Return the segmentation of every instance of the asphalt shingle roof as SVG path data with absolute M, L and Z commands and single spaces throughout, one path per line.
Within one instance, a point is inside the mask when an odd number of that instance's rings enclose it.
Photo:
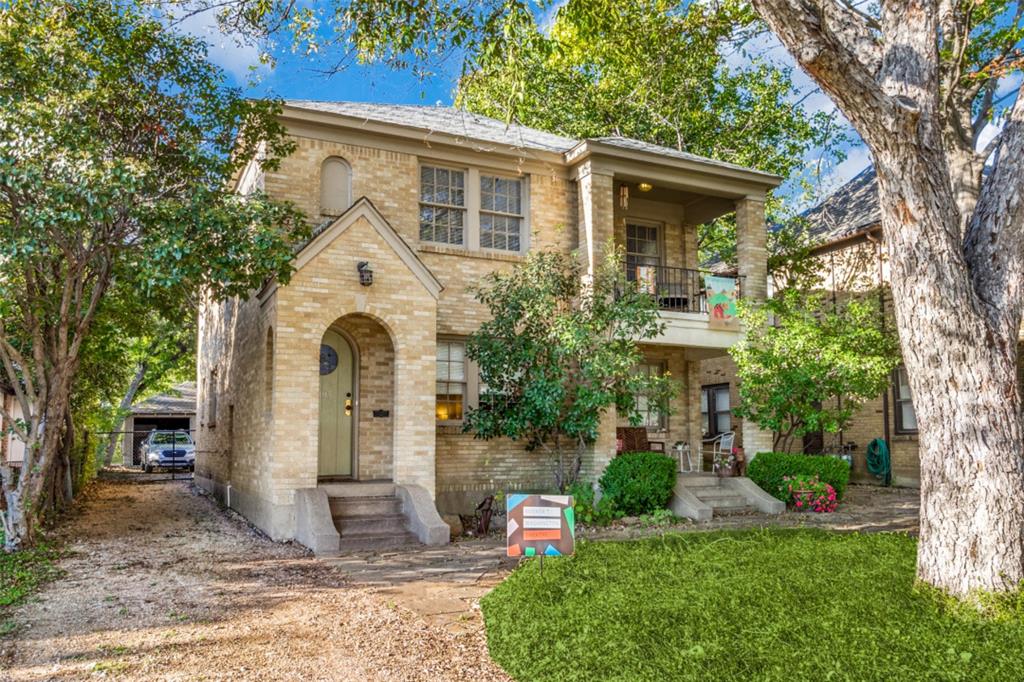
M 286 106 L 337 114 L 372 122 L 382 122 L 419 130 L 426 134 L 441 133 L 476 141 L 518 148 L 565 154 L 584 141 L 513 123 L 508 123 L 454 107 L 367 103 L 338 101 L 286 100 Z M 711 164 L 723 168 L 746 171 L 754 170 L 745 167 L 622 136 L 594 137 L 591 141 L 619 148 L 672 158 Z
M 805 221 L 810 235 L 820 244 L 831 242 L 857 233 L 880 223 L 879 199 L 874 168 L 870 166 L 842 186 L 820 203 L 804 212 L 801 216 Z
M 175 386 L 166 393 L 150 397 L 141 403 L 134 405 L 131 409 L 132 414 L 155 414 L 159 413 L 172 414 L 192 414 L 196 412 L 196 386 L 194 382 L 185 382 Z
M 516 124 L 511 124 L 453 107 L 435 106 L 383 104 L 352 102 L 328 102 L 309 100 L 287 100 L 286 105 L 364 119 L 368 121 L 383 122 L 422 130 L 426 132 L 438 132 L 486 142 L 543 151 L 563 153 L 576 145 L 575 140 Z

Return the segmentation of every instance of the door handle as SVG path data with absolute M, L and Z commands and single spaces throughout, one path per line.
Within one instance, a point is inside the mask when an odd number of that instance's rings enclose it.
M 352 400 L 348 397 L 345 401 L 344 411 L 346 416 L 351 416 L 352 412 Z

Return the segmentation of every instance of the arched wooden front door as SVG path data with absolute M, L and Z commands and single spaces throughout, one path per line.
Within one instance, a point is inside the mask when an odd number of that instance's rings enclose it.
M 353 426 L 355 418 L 354 373 L 353 351 L 345 338 L 336 331 L 328 330 L 323 337 L 320 353 L 320 407 L 318 476 L 352 476 Z

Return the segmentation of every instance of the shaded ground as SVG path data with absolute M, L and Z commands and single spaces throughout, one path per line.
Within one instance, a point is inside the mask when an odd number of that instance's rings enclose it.
M 62 528 L 67 556 L 61 562 L 65 577 L 47 586 L 13 614 L 19 630 L 0 642 L 0 678 L 15 680 L 83 679 L 101 676 L 138 680 L 229 679 L 262 680 L 492 680 L 507 679 L 488 657 L 481 627 L 455 632 L 429 623 L 387 596 L 347 580 L 341 572 L 310 557 L 301 547 L 272 543 L 180 481 L 138 485 L 105 481 L 97 484 L 75 516 Z

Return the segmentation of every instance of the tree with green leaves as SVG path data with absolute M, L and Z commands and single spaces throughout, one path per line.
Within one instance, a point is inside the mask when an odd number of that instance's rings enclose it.
M 742 316 L 747 332 L 745 339 L 729 350 L 736 364 L 740 399 L 732 413 L 774 433 L 774 451 L 791 452 L 794 439 L 811 432 L 836 433 L 846 427 L 858 409 L 887 389 L 889 378 L 899 360 L 897 340 L 880 323 L 878 307 L 873 298 L 857 298 L 835 303 L 822 292 L 790 288 L 761 306 L 744 308 Z
M 277 117 L 279 102 L 248 100 L 225 83 L 224 73 L 207 62 L 204 42 L 177 34 L 146 12 L 112 0 L 70 0 L 48 3 L 17 0 L 6 3 L 0 16 L 0 368 L 14 389 L 24 420 L 4 420 L 28 448 L 20 474 L 1 471 L 6 510 L 0 515 L 7 550 L 31 543 L 38 524 L 52 508 L 51 491 L 65 441 L 73 435 L 67 426 L 86 348 L 98 317 L 121 297 L 133 295 L 173 317 L 189 307 L 200 290 L 214 297 L 245 294 L 269 277 L 289 278 L 293 243 L 307 230 L 294 209 L 256 194 L 244 197 L 232 193 L 229 181 L 245 162 L 257 157 L 268 168 L 290 148 Z
M 481 384 L 480 406 L 468 412 L 465 429 L 484 439 L 503 437 L 523 441 L 528 449 L 549 452 L 555 463 L 555 484 L 563 492 L 577 480 L 587 449 L 597 440 L 602 417 L 614 406 L 619 416 L 639 424 L 637 395 L 668 412 L 669 398 L 679 387 L 669 376 L 655 376 L 635 371 L 644 358 L 637 342 L 657 336 L 663 329 L 654 300 L 625 279 L 620 256 L 610 244 L 605 258 L 588 281 L 582 264 L 573 256 L 552 252 L 533 252 L 511 271 L 490 273 L 475 294 L 492 315 L 467 342 L 467 355 L 478 364 Z

